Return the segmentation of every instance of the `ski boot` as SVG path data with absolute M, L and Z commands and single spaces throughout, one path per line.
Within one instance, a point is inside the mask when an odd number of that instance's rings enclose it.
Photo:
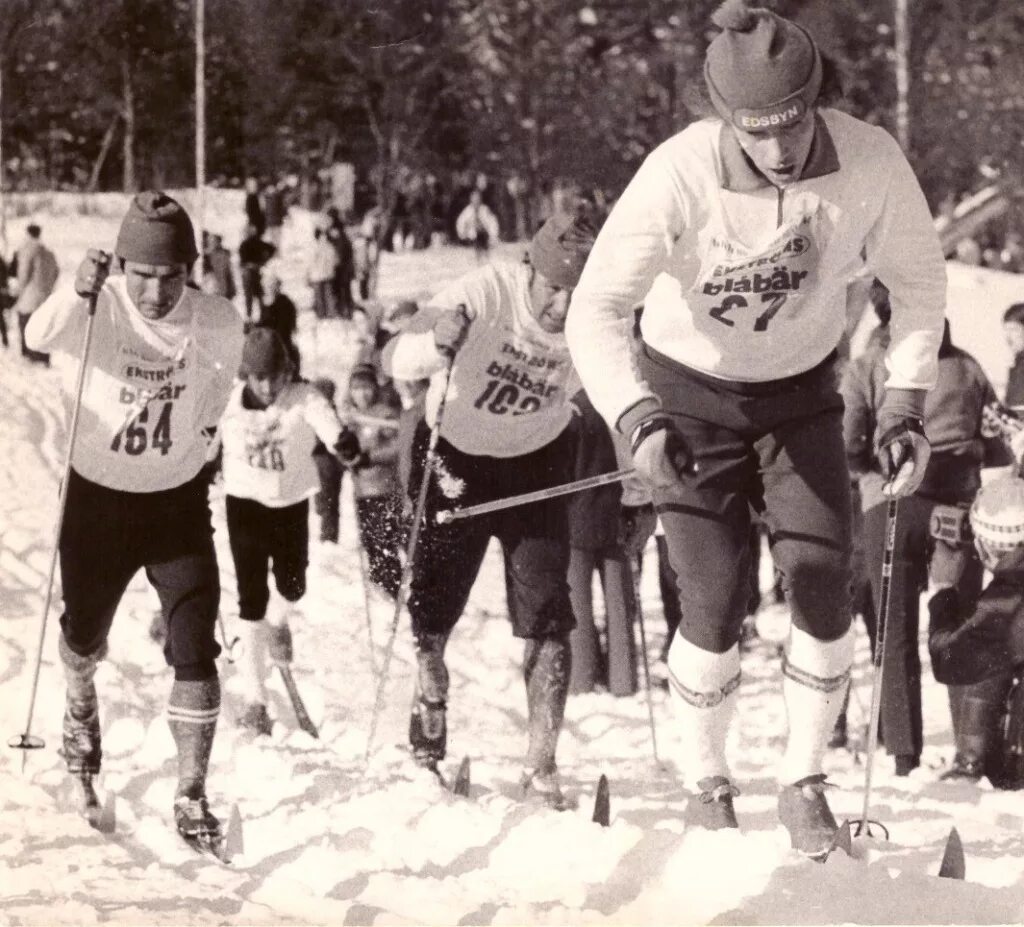
M 264 704 L 260 703 L 250 703 L 245 709 L 239 718 L 237 723 L 239 727 L 253 732 L 259 736 L 268 736 L 272 733 L 273 723 Z
M 96 703 L 79 705 L 69 700 L 66 706 L 63 722 L 63 731 L 61 755 L 65 761 L 68 772 L 75 776 L 90 778 L 99 773 L 102 757 L 101 738 L 98 711 Z
M 984 762 L 979 758 L 956 753 L 950 767 L 939 776 L 941 781 L 961 781 L 975 783 L 979 782 L 984 773 Z
M 519 788 L 524 800 L 536 798 L 552 809 L 558 811 L 563 811 L 573 807 L 563 792 L 561 786 L 560 777 L 556 768 L 552 766 L 545 770 L 525 770 L 519 780 Z
M 421 696 L 415 701 L 410 715 L 409 728 L 409 741 L 415 761 L 419 766 L 436 771 L 438 763 L 445 758 L 447 739 L 446 714 L 446 701 L 433 701 Z
M 783 787 L 779 794 L 778 811 L 780 820 L 789 833 L 792 848 L 813 859 L 823 860 L 829 853 L 838 827 L 824 794 L 827 785 L 825 773 L 805 777 L 790 785 Z
M 207 799 L 203 793 L 197 796 L 179 795 L 174 800 L 174 817 L 176 829 L 185 842 L 200 852 L 208 852 L 219 855 L 223 841 L 223 833 L 220 821 L 210 812 Z
M 689 801 L 686 811 L 686 822 L 688 827 L 699 827 L 709 830 L 739 828 L 733 805 L 733 796 L 739 794 L 739 790 L 725 776 L 713 776 L 700 779 L 697 784 L 701 791 Z

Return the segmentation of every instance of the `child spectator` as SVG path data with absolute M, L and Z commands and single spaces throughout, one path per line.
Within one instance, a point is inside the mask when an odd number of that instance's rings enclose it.
M 349 467 L 352 476 L 358 526 L 361 542 L 368 556 L 370 581 L 393 599 L 397 593 L 401 576 L 401 565 L 398 553 L 400 538 L 400 486 L 398 476 L 398 410 L 394 405 L 382 399 L 375 369 L 369 364 L 355 366 L 350 377 L 348 399 L 342 414 L 359 439 L 361 453 Z M 384 427 L 366 420 L 360 420 L 360 415 L 376 419 L 394 419 L 395 427 Z

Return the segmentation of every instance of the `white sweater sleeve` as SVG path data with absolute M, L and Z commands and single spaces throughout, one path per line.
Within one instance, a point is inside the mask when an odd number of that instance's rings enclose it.
M 429 378 L 443 367 L 444 359 L 437 349 L 433 334 L 433 325 L 442 310 L 434 307 L 424 307 L 418 311 L 405 329 L 386 344 L 381 357 L 381 365 L 387 375 L 400 380 L 416 380 Z
M 40 351 L 65 351 L 73 355 L 79 352 L 88 317 L 86 303 L 76 294 L 72 286 L 67 286 L 52 293 L 29 318 L 25 330 L 25 340 L 29 348 Z M 100 299 L 108 298 L 101 293 Z
M 661 405 L 651 390 L 638 376 L 631 360 L 631 339 L 628 321 L 634 308 L 643 302 L 656 276 L 664 269 L 669 256 L 687 221 L 686 197 L 664 162 L 661 149 L 649 156 L 622 194 L 600 232 L 573 295 L 565 333 L 575 367 L 595 408 L 614 429 L 625 413 L 657 408 Z
M 887 186 L 882 212 L 866 240 L 868 262 L 875 274 L 889 290 L 892 309 L 890 346 L 887 353 L 888 387 L 904 389 L 930 389 L 937 380 L 937 353 L 941 341 L 946 299 L 946 269 L 940 243 L 924 196 L 910 166 L 893 138 L 883 130 L 879 130 L 879 146 L 885 153 L 885 175 Z

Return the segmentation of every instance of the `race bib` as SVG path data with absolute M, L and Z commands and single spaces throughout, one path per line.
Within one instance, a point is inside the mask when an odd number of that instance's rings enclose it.
M 694 317 L 711 320 L 728 329 L 764 334 L 783 321 L 795 321 L 799 318 L 805 294 L 817 287 L 820 253 L 810 217 L 802 217 L 799 221 L 782 227 L 764 244 L 755 249 L 747 249 L 720 235 L 712 236 L 702 260 L 700 272 L 688 298 Z

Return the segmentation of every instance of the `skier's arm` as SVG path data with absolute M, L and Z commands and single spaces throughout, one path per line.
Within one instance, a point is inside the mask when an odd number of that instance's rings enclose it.
M 658 273 L 664 269 L 674 244 L 688 223 L 686 199 L 662 158 L 667 157 L 658 150 L 645 161 L 614 207 L 597 238 L 572 299 L 565 334 L 576 370 L 596 409 L 610 425 L 629 436 L 639 424 L 660 412 L 660 403 L 651 389 L 639 378 L 632 362 L 629 320 L 635 306 L 642 303 Z
M 304 413 L 306 421 L 313 429 L 320 441 L 329 449 L 333 450 L 343 429 L 343 425 L 333 404 L 315 386 L 309 385 L 304 405 Z
M 382 352 L 381 365 L 385 373 L 395 379 L 408 380 L 426 379 L 441 370 L 445 363 L 445 357 L 438 350 L 434 335 L 434 326 L 445 310 L 429 306 L 419 310 L 404 330 L 389 341 Z
M 56 290 L 31 314 L 25 328 L 25 344 L 33 350 L 46 352 L 63 351 L 72 354 L 77 353 L 80 348 L 88 317 L 87 302 L 69 285 Z

